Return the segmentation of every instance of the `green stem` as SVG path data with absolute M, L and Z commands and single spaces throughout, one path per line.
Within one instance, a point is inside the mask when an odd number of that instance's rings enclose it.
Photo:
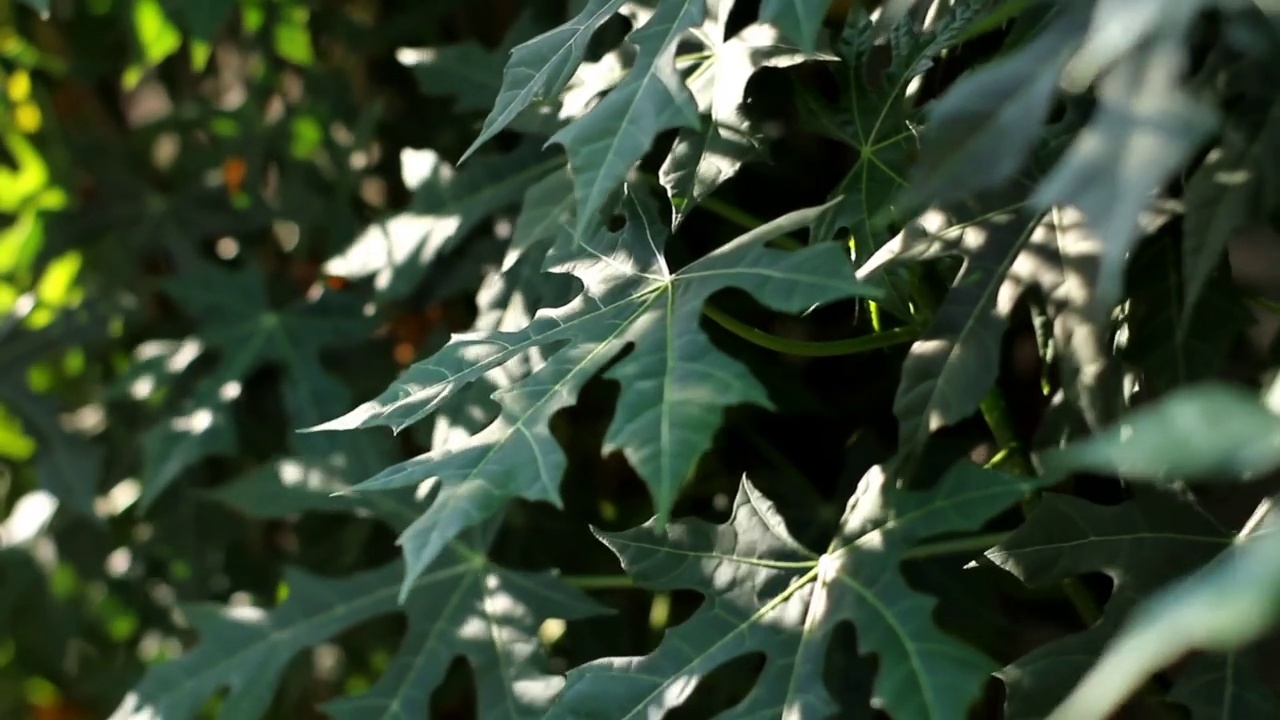
M 1264 311 L 1275 315 L 1280 316 L 1280 303 L 1255 294 L 1250 294 L 1246 296 L 1247 300 L 1255 305 L 1260 309 Z
M 636 587 L 633 579 L 627 575 L 588 575 L 584 576 L 561 576 L 560 579 L 570 585 L 580 589 L 591 590 L 630 589 Z
M 998 387 L 992 387 L 981 403 L 980 409 L 987 424 L 1011 472 L 1024 475 L 1035 475 L 1033 466 L 1017 439 L 1004 398 Z M 1076 578 L 1067 578 L 1060 583 L 1063 592 L 1087 627 L 1091 627 L 1101 619 L 1101 612 L 1095 601 Z M 1021 506 L 1025 517 L 1029 517 L 1034 504 L 1034 497 L 1027 497 L 1022 500 Z
M 857 354 L 915 341 L 918 334 L 917 329 L 904 327 L 861 337 L 831 341 L 806 341 L 783 338 L 755 328 L 706 303 L 703 309 L 705 315 L 729 331 L 756 345 L 785 354 L 808 357 L 825 357 Z
M 903 559 L 918 559 L 958 553 L 981 552 L 999 544 L 1009 537 L 1010 532 L 998 532 L 939 541 L 916 546 L 906 551 L 902 555 Z

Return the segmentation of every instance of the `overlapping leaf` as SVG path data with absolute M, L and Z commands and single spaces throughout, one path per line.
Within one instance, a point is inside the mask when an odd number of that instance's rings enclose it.
M 630 346 L 633 350 L 606 373 L 622 385 L 616 412 L 605 436 L 605 453 L 620 450 L 651 489 L 660 518 L 668 513 L 678 490 L 713 439 L 725 408 L 744 403 L 770 406 L 765 390 L 742 364 L 721 352 L 698 327 L 703 304 L 713 292 L 730 286 L 745 289 L 766 305 L 785 312 L 798 312 L 820 303 L 872 292 L 855 281 L 840 248 L 827 244 L 794 253 L 766 248 L 762 242 L 810 222 L 816 209 L 791 214 L 746 235 L 677 272 L 670 271 L 662 254 L 666 233 L 653 204 L 642 196 L 627 194 L 621 207 L 626 224 L 619 233 L 601 229 L 577 242 L 565 231 L 547 261 L 547 269 L 576 276 L 585 289 L 573 302 L 554 310 L 542 310 L 523 331 L 461 334 L 432 357 L 414 366 L 381 396 L 318 429 L 341 429 L 377 425 L 401 428 L 433 412 L 463 387 L 533 348 L 566 345 L 527 378 L 494 396 L 503 408 L 499 419 L 464 443 L 441 448 L 388 469 L 363 485 L 365 489 L 406 486 L 434 479 L 439 492 L 418 522 L 402 536 L 412 578 L 459 531 L 496 513 L 511 498 L 520 497 L 557 503 L 565 457 L 546 426 L 554 412 L 573 403 L 582 385 Z
M 859 278 L 872 278 L 902 262 L 919 262 L 954 254 L 964 258 L 964 264 L 921 338 L 912 345 L 904 362 L 894 409 L 900 423 L 900 445 L 908 455 L 917 451 L 934 431 L 962 420 L 974 412 L 996 378 L 999 369 L 1001 341 L 1014 305 L 1029 287 L 1052 296 L 1064 283 L 1058 247 L 1074 230 L 1061 212 L 1042 213 L 1026 206 L 1017 185 L 1009 191 L 998 191 L 969 201 L 952 203 L 950 213 L 938 208 L 918 218 L 859 269 Z
M 102 336 L 106 329 L 104 317 L 75 312 L 63 316 L 52 324 L 39 330 L 30 330 L 19 325 L 25 314 L 13 314 L 0 320 L 4 327 L 0 331 L 0 403 L 21 418 L 27 431 L 37 442 L 35 460 L 37 481 L 41 488 L 52 494 L 70 509 L 88 516 L 93 514 L 93 502 L 102 473 L 103 447 L 62 426 L 56 401 L 33 391 L 28 382 L 28 372 L 34 363 L 57 359 L 53 355 Z
M 1188 180 L 1185 192 L 1186 214 L 1181 274 L 1185 299 L 1178 329 L 1179 337 L 1195 341 L 1191 326 L 1197 317 L 1198 303 L 1212 281 L 1230 238 L 1247 226 L 1261 221 L 1270 205 L 1270 191 L 1278 179 L 1273 168 L 1280 157 L 1280 103 L 1273 105 L 1259 128 L 1227 127 L 1218 147 L 1214 149 L 1204 163 Z
M 171 349 L 174 355 L 157 357 L 153 369 L 144 371 L 134 381 L 140 381 L 147 373 L 179 370 L 208 349 L 217 353 L 217 363 L 180 404 L 175 414 L 150 430 L 143 437 L 145 480 L 142 503 L 153 502 L 182 471 L 209 455 L 232 453 L 237 444 L 230 411 L 250 373 L 266 363 L 283 367 L 283 400 L 291 422 L 298 426 L 311 425 L 329 415 L 346 401 L 346 390 L 322 365 L 318 353 L 326 347 L 347 344 L 370 333 L 372 326 L 352 305 L 326 293 L 315 302 L 300 300 L 280 310 L 272 307 L 262 278 L 254 267 L 232 269 L 210 264 L 192 265 L 170 283 L 167 290 L 181 308 L 196 320 L 197 334 L 186 343 Z M 292 435 L 291 444 L 298 453 L 324 455 L 327 444 L 302 435 Z
M 1062 71 L 1087 32 L 1090 3 L 1058 3 L 1048 10 L 1048 18 L 1029 16 L 1019 22 L 1042 27 L 1023 46 L 962 76 L 937 100 L 926 109 L 927 122 L 921 134 L 919 157 L 912 170 L 910 194 L 917 203 L 948 202 L 998 187 L 1013 178 L 1041 141 Z
M 695 36 L 705 44 L 706 58 L 694 66 L 690 76 L 689 87 L 704 118 L 701 128 L 682 129 L 660 172 L 660 178 L 676 211 L 672 226 L 677 227 L 690 210 L 738 171 L 742 164 L 760 153 L 760 138 L 740 109 L 748 81 L 757 69 L 765 67 L 785 67 L 802 62 L 812 55 L 782 42 L 777 27 L 763 23 L 754 23 L 728 37 L 727 21 L 735 5 L 734 0 L 707 0 L 707 20 Z
M 924 73 L 944 50 L 956 43 L 959 33 L 978 15 L 984 3 L 979 0 L 967 0 L 944 11 L 927 30 L 920 29 L 913 18 L 905 18 L 892 27 L 886 41 L 879 41 L 881 30 L 865 12 L 856 9 L 836 49 L 851 74 L 846 86 L 847 103 L 834 114 L 821 108 L 809 108 L 823 131 L 857 149 L 859 160 L 831 195 L 841 199 L 817 219 L 812 230 L 816 240 L 829 240 L 843 230 L 851 237 L 858 262 L 864 262 L 888 239 L 887 232 L 894 218 L 890 212 L 897 194 L 905 188 L 916 146 L 915 128 L 919 113 L 909 92 L 912 80 Z M 888 53 L 887 68 L 882 54 Z
M 1235 339 L 1253 322 L 1239 292 L 1228 279 L 1219 275 L 1202 281 L 1196 305 L 1189 305 L 1183 261 L 1188 243 L 1161 233 L 1140 246 L 1129 262 L 1123 351 L 1119 355 L 1138 373 L 1140 390 L 1147 397 L 1155 397 L 1184 385 L 1215 377 L 1222 368 Z
M 576 233 L 581 234 L 599 221 L 598 213 L 615 193 L 635 164 L 641 160 L 661 131 L 678 128 L 699 128 L 701 124 L 697 104 L 675 66 L 677 45 L 687 31 L 700 25 L 705 17 L 705 0 L 663 0 L 645 23 L 630 34 L 627 39 L 637 48 L 637 58 L 625 79 L 608 93 L 590 112 L 559 131 L 548 142 L 564 146 L 573 175 L 576 204 Z
M 451 544 L 434 565 L 414 580 L 403 606 L 397 601 L 404 573 L 401 561 L 341 579 L 322 578 L 296 569 L 287 573 L 288 599 L 270 612 L 254 607 L 235 608 L 204 604 L 187 606 L 183 612 L 202 637 L 196 648 L 178 659 L 154 666 L 118 707 L 110 720 L 140 720 L 158 717 L 174 720 L 194 719 L 207 701 L 225 687 L 229 689 L 218 716 L 229 720 L 264 717 L 286 666 L 297 654 L 373 617 L 403 611 L 410 620 L 399 653 L 368 693 L 329 702 L 325 711 L 337 720 L 403 719 L 427 717 L 431 695 L 455 657 L 465 656 L 477 675 L 480 718 L 539 719 L 564 680 L 545 671 L 545 657 L 536 630 L 545 618 L 575 619 L 599 613 L 603 609 L 584 595 L 548 575 L 507 570 L 491 564 L 483 554 L 486 538 L 473 532 L 474 537 Z
M 879 466 L 864 477 L 827 552 L 817 557 L 793 539 L 773 505 L 745 479 L 738 494 L 732 519 L 720 527 L 695 519 L 663 526 L 655 520 L 631 531 L 599 534 L 641 585 L 656 590 L 693 589 L 705 595 L 704 604 L 691 619 L 668 631 L 660 647 L 645 657 L 599 659 L 570 671 L 565 689 L 548 714 L 548 718 L 610 717 L 620 720 L 657 717 L 683 702 L 707 673 L 737 656 L 758 651 L 767 657 L 760 679 L 741 702 L 721 717 L 831 717 L 837 708 L 822 681 L 830 638 L 838 625 L 852 621 L 857 631 L 859 653 L 878 655 L 880 669 L 872 689 L 872 704 L 896 720 L 963 718 L 994 665 L 987 657 L 936 628 L 931 617 L 935 600 L 908 587 L 897 566 L 905 552 L 932 535 L 973 529 L 1034 488 L 1030 483 L 965 462 L 948 470 L 935 489 L 925 492 L 901 491 Z
M 1073 206 L 1084 214 L 1091 237 L 1081 236 L 1073 248 L 1064 248 L 1064 255 L 1077 258 L 1073 268 L 1089 287 L 1088 319 L 1103 320 L 1120 298 L 1125 258 L 1139 236 L 1139 216 L 1147 207 L 1151 194 L 1168 181 L 1215 128 L 1218 113 L 1186 89 L 1183 78 L 1187 63 L 1184 36 L 1200 2 L 1184 2 L 1169 6 L 1153 0 L 1141 0 L 1142 15 L 1150 17 L 1149 26 L 1137 27 L 1120 43 L 1111 43 L 1109 22 L 1129 17 L 1132 9 L 1115 2 L 1105 2 L 1095 11 L 1092 28 L 1067 71 L 1077 81 L 1084 80 L 1089 69 L 1110 67 L 1097 81 L 1098 110 L 1037 190 L 1034 201 L 1044 207 L 1056 204 Z M 1115 52 L 1133 45 L 1132 52 L 1116 62 Z M 1143 44 L 1142 32 L 1152 33 Z
M 1044 587 L 1068 578 L 1100 570 L 1115 582 L 1101 620 L 1084 631 L 1050 642 L 998 672 L 1008 688 L 1006 714 L 1012 720 L 1044 718 L 1088 669 L 1130 610 L 1149 592 L 1207 561 L 1224 548 L 1230 537 L 1202 513 L 1163 494 L 1152 493 L 1118 506 L 1102 506 L 1069 496 L 1046 493 L 1024 525 L 1007 540 L 988 552 L 988 557 L 1032 587 Z
M 503 72 L 502 83 L 496 100 L 478 136 L 463 156 L 464 160 L 511 123 L 527 108 L 536 103 L 554 102 L 569 83 L 585 57 L 592 34 L 623 7 L 625 0 L 589 0 L 577 16 L 560 26 L 522 43 L 514 48 Z
M 342 253 L 328 260 L 324 269 L 328 274 L 350 278 L 373 276 L 380 295 L 388 299 L 399 298 L 412 291 L 438 260 L 484 220 L 499 209 L 517 203 L 529 188 L 562 165 L 561 161 L 550 157 L 534 145 L 526 145 L 508 154 L 478 159 L 457 172 L 432 150 L 407 150 L 401 153 L 405 185 L 415 189 L 408 209 L 370 226 Z

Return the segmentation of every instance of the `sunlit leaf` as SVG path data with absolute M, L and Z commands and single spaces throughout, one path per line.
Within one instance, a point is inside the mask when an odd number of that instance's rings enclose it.
M 432 413 L 463 387 L 534 348 L 568 343 L 525 379 L 495 395 L 502 409 L 499 419 L 463 443 L 445 447 L 387 469 L 358 488 L 366 490 L 413 485 L 429 480 L 440 489 L 420 519 L 402 537 L 412 578 L 457 532 L 495 513 L 515 496 L 560 504 L 559 486 L 566 459 L 547 426 L 554 412 L 572 404 L 582 386 L 630 345 L 633 350 L 604 374 L 622 385 L 616 411 L 603 440 L 605 454 L 619 449 L 651 489 L 660 518 L 666 518 L 678 491 L 711 443 L 725 409 L 738 404 L 772 405 L 763 387 L 743 365 L 714 346 L 698 325 L 703 304 L 713 292 L 730 286 L 746 289 L 765 305 L 794 314 L 817 304 L 870 292 L 856 282 L 839 248 L 829 244 L 796 253 L 765 248 L 763 242 L 811 221 L 815 210 L 797 212 L 756 230 L 677 271 L 670 270 L 662 253 L 667 234 L 653 204 L 642 195 L 628 194 L 623 201 L 624 228 L 616 233 L 602 229 L 578 242 L 565 231 L 546 262 L 548 271 L 573 274 L 585 287 L 581 295 L 559 309 L 542 311 L 522 331 L 458 334 L 436 355 L 414 366 L 378 398 L 319 428 L 332 430 L 379 425 L 400 429 Z
M 832 633 L 843 621 L 854 623 L 859 653 L 876 655 L 880 666 L 872 690 L 872 705 L 897 720 L 963 719 L 995 664 L 976 650 L 940 631 L 930 619 L 935 600 L 908 587 L 897 566 L 906 551 L 932 535 L 973 529 L 1033 488 L 1019 479 L 963 463 L 952 468 L 932 491 L 915 493 L 895 489 L 893 479 L 877 466 L 863 479 L 826 553 L 816 555 L 794 541 L 774 505 L 744 479 L 730 520 L 722 526 L 691 519 L 665 526 L 655 520 L 621 533 L 598 533 L 642 586 L 656 591 L 695 590 L 705 595 L 704 605 L 688 620 L 668 630 L 658 649 L 644 657 L 604 658 L 575 668 L 547 718 L 613 717 L 634 718 L 657 717 L 681 703 L 709 671 L 742 653 L 765 653 L 765 668 L 748 694 L 731 712 L 732 717 L 829 717 L 837 708 L 822 681 Z

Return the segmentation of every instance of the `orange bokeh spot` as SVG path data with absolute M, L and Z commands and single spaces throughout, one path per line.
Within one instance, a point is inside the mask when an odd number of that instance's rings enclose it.
M 222 176 L 230 194 L 236 194 L 241 191 L 247 175 L 247 161 L 242 157 L 235 154 L 226 158 L 222 164 Z

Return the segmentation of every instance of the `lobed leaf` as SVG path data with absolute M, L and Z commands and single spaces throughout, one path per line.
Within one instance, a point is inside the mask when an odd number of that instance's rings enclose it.
M 817 304 L 875 293 L 854 280 L 840 249 L 828 244 L 793 253 L 764 247 L 764 241 L 809 223 L 818 208 L 791 214 L 745 235 L 678 271 L 670 271 L 662 254 L 667 234 L 651 201 L 629 193 L 621 206 L 626 223 L 619 233 L 600 228 L 592 235 L 577 241 L 566 230 L 547 259 L 547 270 L 575 276 L 583 285 L 583 293 L 562 308 L 540 311 L 528 326 L 518 331 L 480 332 L 455 336 L 440 352 L 411 368 L 380 397 L 314 429 L 329 430 L 386 425 L 398 430 L 432 413 L 463 387 L 535 348 L 559 349 L 528 377 L 493 395 L 501 406 L 499 418 L 463 443 L 443 447 L 387 469 L 357 489 L 400 487 L 431 481 L 439 491 L 423 515 L 402 537 L 412 578 L 457 532 L 494 514 L 515 496 L 558 504 L 565 457 L 546 426 L 556 411 L 572 404 L 582 386 L 631 346 L 631 352 L 605 372 L 623 388 L 604 439 L 604 453 L 620 450 L 651 490 L 660 518 L 665 518 L 681 486 L 710 444 L 726 408 L 743 403 L 771 406 L 763 387 L 740 362 L 721 352 L 698 327 L 703 305 L 714 292 L 731 286 L 745 289 L 766 305 L 784 312 L 798 313 Z
M 664 525 L 656 518 L 638 528 L 618 533 L 597 533 L 642 586 L 659 591 L 693 589 L 706 596 L 703 605 L 689 620 L 669 630 L 657 649 L 645 657 L 604 658 L 570 670 L 565 688 L 549 711 L 548 718 L 606 717 L 624 719 L 658 716 L 682 703 L 709 671 L 735 657 L 755 651 L 766 655 L 764 670 L 746 697 L 719 717 L 831 717 L 837 708 L 822 679 L 830 640 L 839 624 L 853 622 L 861 654 L 877 654 L 880 668 L 872 688 L 872 706 L 899 720 L 963 718 L 995 664 L 982 654 L 939 630 L 932 622 L 933 599 L 910 588 L 897 569 L 906 552 L 930 536 L 972 529 L 1034 488 L 1033 483 L 961 462 L 949 470 L 932 491 L 905 492 L 878 466 L 863 478 L 826 553 L 816 556 L 792 538 L 776 508 L 745 478 L 736 498 L 732 519 L 718 526 L 695 519 Z
M 196 648 L 178 659 L 153 666 L 114 712 L 109 720 L 140 720 L 157 717 L 175 720 L 198 717 L 207 700 L 224 687 L 230 689 L 217 717 L 229 719 L 264 717 L 285 669 L 295 655 L 371 618 L 400 611 L 410 620 L 400 651 L 380 678 L 366 693 L 330 702 L 324 707 L 333 719 L 401 719 L 426 717 L 432 690 L 441 683 L 454 657 L 465 657 L 477 673 L 480 718 L 540 718 L 564 680 L 541 669 L 546 660 L 536 632 L 543 617 L 575 619 L 602 612 L 602 608 L 582 594 L 548 575 L 507 570 L 491 565 L 474 544 L 452 544 L 432 568 L 415 579 L 402 607 L 397 600 L 404 573 L 401 561 L 341 579 L 322 578 L 296 569 L 287 573 L 288 600 L 270 611 L 254 607 L 232 608 L 206 604 L 190 605 L 183 610 L 202 638 Z

